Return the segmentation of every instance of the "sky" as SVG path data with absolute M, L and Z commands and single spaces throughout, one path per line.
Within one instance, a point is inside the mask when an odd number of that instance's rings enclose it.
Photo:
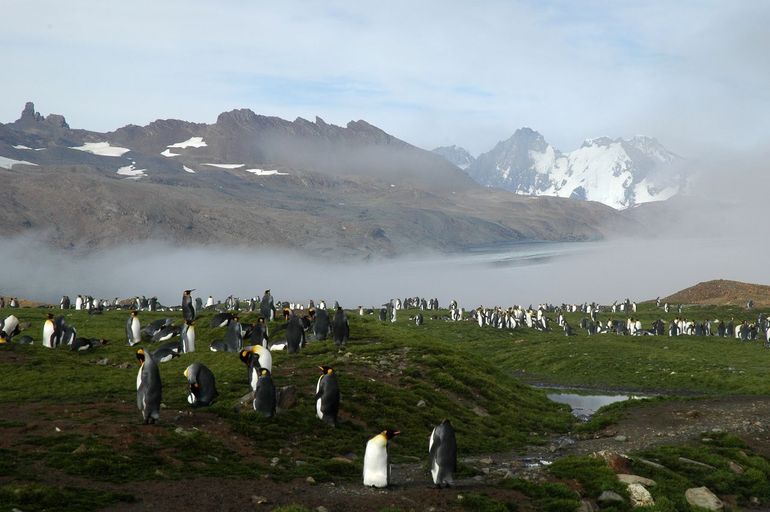
M 287 119 L 320 117 L 337 125 L 361 118 L 408 142 L 427 149 L 456 143 L 478 156 L 523 126 L 532 127 L 562 151 L 572 151 L 587 137 L 650 135 L 685 157 L 711 150 L 744 151 L 763 147 L 770 132 L 770 2 L 761 0 L 723 1 L 451 1 L 263 1 L 133 0 L 129 2 L 82 0 L 1 0 L 0 47 L 5 79 L 0 82 L 0 123 L 16 120 L 26 101 L 34 101 L 39 112 L 64 114 L 71 127 L 107 132 L 130 123 L 143 125 L 161 117 L 213 123 L 219 113 L 239 107 Z

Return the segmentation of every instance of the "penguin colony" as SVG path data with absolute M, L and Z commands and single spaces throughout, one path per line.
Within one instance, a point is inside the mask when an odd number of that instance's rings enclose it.
M 449 316 L 430 316 L 429 311 L 438 309 L 438 299 L 405 298 L 392 300 L 377 308 L 357 307 L 358 315 L 378 315 L 381 322 L 392 323 L 399 311 L 407 308 L 420 310 L 411 320 L 418 328 L 424 324 L 426 314 L 432 320 L 471 322 L 482 328 L 512 329 L 527 328 L 544 331 L 560 327 L 568 337 L 583 328 L 588 335 L 610 334 L 636 336 L 717 336 L 749 341 L 762 337 L 770 349 L 770 319 L 763 313 L 758 314 L 756 321 L 712 320 L 697 322 L 685 319 L 681 305 L 677 307 L 677 316 L 666 325 L 661 318 L 646 327 L 635 317 L 636 303 L 627 300 L 603 306 L 593 303 L 530 306 L 526 309 L 519 306 L 486 308 L 481 306 L 467 312 L 454 300 L 449 303 Z M 224 303 L 231 311 L 220 311 L 213 315 L 209 326 L 224 329 L 223 338 L 210 342 L 211 351 L 237 353 L 246 368 L 246 381 L 251 391 L 251 406 L 258 415 L 273 419 L 277 410 L 276 385 L 273 379 L 273 350 L 285 350 L 289 353 L 298 353 L 306 346 L 308 332 L 316 341 L 332 337 L 336 347 L 344 348 L 350 335 L 347 315 L 338 303 L 330 311 L 323 300 L 316 306 L 312 301 L 306 306 L 307 314 L 298 313 L 304 308 L 301 304 L 278 303 L 284 321 L 271 335 L 285 331 L 286 342 L 272 343 L 266 319 L 275 319 L 277 310 L 271 292 L 267 290 L 261 299 L 254 298 L 244 301 L 230 296 Z M 127 345 L 132 347 L 149 341 L 160 344 L 154 351 L 139 347 L 135 353 L 139 368 L 136 379 L 137 406 L 145 425 L 160 421 L 160 406 L 163 394 L 160 367 L 162 363 L 196 351 L 195 321 L 201 309 L 217 310 L 223 304 L 192 298 L 192 290 L 184 290 L 181 308 L 168 308 L 151 299 L 138 298 L 128 301 L 95 300 L 89 296 L 77 296 L 73 306 L 68 296 L 63 296 L 59 307 L 86 310 L 93 314 L 110 309 L 128 309 L 125 331 Z M 434 484 L 439 487 L 453 485 L 456 466 L 457 444 L 454 428 L 446 418 L 434 428 L 428 437 L 428 466 Z M 388 444 L 401 432 L 387 429 L 375 435 L 366 443 L 363 465 L 363 481 L 366 486 L 387 487 L 391 482 Z M 73 351 L 94 350 L 108 341 L 78 336 L 76 328 L 67 324 L 63 315 L 49 314 L 42 327 L 42 345 L 47 348 L 69 347 Z M 333 428 L 338 424 L 341 394 L 337 371 L 329 366 L 321 366 L 315 389 L 315 412 L 318 419 Z M 214 373 L 202 363 L 193 362 L 182 372 L 187 384 L 187 401 L 192 408 L 212 406 L 218 395 Z M 24 326 L 14 314 L 0 320 L 0 343 L 33 343 L 32 336 L 20 336 Z M 177 326 L 171 318 L 157 319 L 142 326 L 142 311 L 167 311 L 181 310 L 183 323 Z M 238 315 L 242 306 L 261 315 L 255 324 L 242 324 Z M 578 327 L 569 325 L 564 317 L 565 312 L 585 314 Z M 665 313 L 672 307 L 659 301 L 655 304 Z

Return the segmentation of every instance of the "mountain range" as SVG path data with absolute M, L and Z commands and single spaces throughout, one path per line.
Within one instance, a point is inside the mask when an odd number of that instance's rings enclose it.
M 686 176 L 681 170 L 683 159 L 667 149 L 654 138 L 639 136 L 628 139 L 612 139 L 605 137 L 585 140 L 581 147 L 568 153 L 563 153 L 548 143 L 540 133 L 529 128 L 520 128 L 509 139 L 500 142 L 491 150 L 474 159 L 465 149 L 455 146 L 436 148 L 434 152 L 463 169 L 476 181 L 483 186 L 501 188 L 521 195 L 562 197 L 600 202 L 617 209 L 625 209 L 645 203 L 669 199 L 683 190 L 686 184 Z
M 28 102 L 17 121 L 0 125 L 0 199 L 4 206 L 4 222 L 0 224 L 0 236 L 35 234 L 53 246 L 74 251 L 86 251 L 144 240 L 160 240 L 187 245 L 215 244 L 294 249 L 306 252 L 368 258 L 418 251 L 453 252 L 470 247 L 527 240 L 596 240 L 611 234 L 639 231 L 639 223 L 602 204 L 556 198 L 523 196 L 478 185 L 464 171 L 434 153 L 417 148 L 364 121 L 352 121 L 342 128 L 319 119 L 288 121 L 242 109 L 221 113 L 213 124 L 161 119 L 144 126 L 128 125 L 106 133 L 71 128 L 61 114 L 42 115 Z

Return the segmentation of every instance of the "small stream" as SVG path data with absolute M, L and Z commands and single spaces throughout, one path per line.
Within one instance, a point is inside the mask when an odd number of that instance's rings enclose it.
M 600 408 L 613 403 L 634 399 L 647 398 L 642 396 L 627 394 L 601 395 L 595 394 L 585 394 L 562 392 L 565 390 L 560 390 L 560 392 L 548 393 L 547 397 L 554 402 L 566 404 L 570 406 L 572 410 L 572 414 L 583 421 L 587 421 Z

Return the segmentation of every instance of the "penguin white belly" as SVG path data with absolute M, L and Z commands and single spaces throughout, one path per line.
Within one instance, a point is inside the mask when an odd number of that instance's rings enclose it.
M 133 317 L 131 325 L 132 341 L 135 345 L 137 343 L 141 340 L 140 327 L 140 323 L 137 317 Z
M 188 396 L 188 403 L 190 404 L 194 404 L 196 400 L 195 396 L 193 393 L 189 393 Z
M 137 391 L 139 390 L 142 384 L 142 369 L 140 366 L 140 368 L 137 375 L 136 383 Z
M 388 483 L 388 465 L 387 442 L 383 436 L 378 436 L 368 441 L 364 457 L 363 472 L 363 482 L 365 486 L 383 487 L 387 487 Z
M 439 467 L 437 461 L 435 457 L 431 456 L 431 469 L 430 469 L 433 482 L 435 484 L 439 483 L 437 482 Z M 431 453 L 434 441 L 434 436 L 436 428 L 434 428 L 430 436 L 429 441 L 429 453 Z
M 54 325 L 50 320 L 46 320 L 43 331 L 43 346 L 50 348 L 52 348 L 52 337 L 54 333 Z
M 259 376 L 258 374 L 258 370 L 255 368 L 252 369 L 251 379 L 250 383 L 252 391 L 256 391 Z
M 322 420 L 323 419 L 322 406 L 322 401 L 320 397 L 316 400 L 316 407 L 317 417 Z M 316 390 L 316 394 L 317 394 L 320 388 L 321 379 L 323 378 L 323 374 L 318 380 Z

